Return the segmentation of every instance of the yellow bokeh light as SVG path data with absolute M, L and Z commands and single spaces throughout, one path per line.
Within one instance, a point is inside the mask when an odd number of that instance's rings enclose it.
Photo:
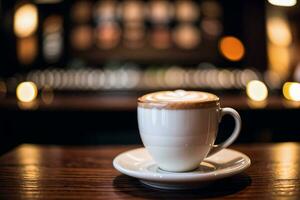
M 22 102 L 29 102 L 33 101 L 36 97 L 38 92 L 36 84 L 32 82 L 22 82 L 17 86 L 16 93 L 17 98 Z
M 292 40 L 292 36 L 290 28 L 287 21 L 284 18 L 280 17 L 271 17 L 271 18 L 267 20 L 267 34 L 270 41 L 274 44 L 280 46 L 287 46 L 291 44 Z
M 298 0 L 268 0 L 269 3 L 273 5 L 279 6 L 290 7 L 296 5 L 297 1 Z
M 14 31 L 17 36 L 23 38 L 23 37 L 27 37 L 31 35 L 36 31 L 38 23 L 38 12 L 36 6 L 32 4 L 25 4 L 17 8 L 17 9 L 14 16 Z
M 248 83 L 246 89 L 247 96 L 252 100 L 255 101 L 262 101 L 266 99 L 268 95 L 268 90 L 266 86 L 263 82 L 257 80 L 253 80 L 249 82 Z
M 300 83 L 294 82 L 286 82 L 283 86 L 283 94 L 286 99 L 294 101 L 300 101 Z
M 225 37 L 220 40 L 219 47 L 220 51 L 224 57 L 232 61 L 238 61 L 243 58 L 243 57 L 245 53 L 245 49 L 243 43 L 237 38 L 232 36 L 228 36 L 226 37 Z

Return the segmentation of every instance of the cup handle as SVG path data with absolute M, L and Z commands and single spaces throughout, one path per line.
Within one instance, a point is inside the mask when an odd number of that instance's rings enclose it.
M 240 116 L 238 112 L 232 108 L 227 107 L 225 108 L 221 108 L 221 120 L 224 115 L 229 114 L 234 118 L 235 122 L 235 127 L 231 135 L 227 140 L 222 143 L 217 145 L 213 145 L 213 146 L 207 156 L 207 157 L 211 156 L 216 153 L 232 144 L 235 141 L 239 134 L 241 129 L 241 120 Z

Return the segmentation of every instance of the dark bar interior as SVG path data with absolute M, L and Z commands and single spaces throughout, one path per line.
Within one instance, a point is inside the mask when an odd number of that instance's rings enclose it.
M 201 190 L 195 193 L 199 197 L 222 197 L 233 194 L 239 195 L 237 185 L 250 188 L 243 197 L 272 198 L 266 190 L 257 193 L 250 185 L 262 181 L 260 185 L 276 183 L 276 178 L 283 168 L 265 169 L 266 166 L 275 166 L 279 159 L 287 156 L 285 162 L 291 164 L 283 176 L 278 176 L 280 180 L 292 178 L 295 189 L 285 193 L 276 190 L 277 186 L 269 186 L 282 197 L 300 198 L 299 182 L 300 158 L 294 153 L 299 152 L 300 129 L 300 6 L 297 0 L 138 0 L 76 0 L 72 1 L 56 0 L 2 0 L 0 4 L 0 36 L 1 40 L 0 77 L 0 156 L 0 164 L 0 188 L 12 187 L 15 182 L 3 175 L 7 166 L 27 164 L 37 158 L 41 159 L 39 163 L 43 167 L 43 157 L 54 163 L 60 159 L 71 166 L 76 156 L 97 159 L 96 153 L 109 156 L 99 158 L 99 163 L 86 164 L 87 160 L 78 161 L 78 166 L 84 167 L 96 166 L 102 170 L 100 162 L 111 163 L 112 158 L 122 151 L 145 144 L 137 119 L 137 107 L 145 103 L 138 98 L 149 93 L 159 91 L 174 91 L 179 94 L 185 91 L 203 91 L 215 94 L 219 97 L 221 107 L 231 107 L 237 110 L 241 118 L 242 128 L 233 148 L 246 153 L 254 161 L 249 171 L 215 186 L 217 192 L 212 196 Z M 103 183 L 121 193 L 108 193 L 106 198 L 119 199 L 161 199 L 185 199 L 180 194 L 172 195 L 153 196 L 137 182 L 113 171 L 109 174 L 112 178 Z M 238 120 L 226 115 L 220 124 L 215 144 L 219 144 L 228 138 Z M 21 192 L 11 196 L 0 190 L 6 199 L 20 199 L 24 193 Z M 25 196 L 48 199 L 47 193 L 39 192 L 40 196 Z M 231 194 L 224 193 L 226 185 L 232 185 Z M 256 177 L 263 177 L 260 171 L 268 171 L 265 181 Z M 123 191 L 126 187 L 133 188 L 133 192 L 129 194 Z M 116 159 L 113 164 L 117 170 L 123 172 L 116 165 Z M 23 186 L 13 188 L 22 192 Z M 14 175 L 19 170 L 12 170 Z M 191 194 L 183 194 L 192 198 Z M 98 179 L 105 180 L 105 176 Z M 147 106 L 152 104 L 146 101 Z M 293 174 L 292 170 L 299 172 Z M 54 153 L 59 151 L 66 153 Z
M 299 125 L 297 116 L 299 112 L 299 69 L 298 58 L 299 46 L 297 41 L 299 37 L 299 6 L 289 7 L 274 6 L 267 2 L 259 0 L 247 1 L 130 1 L 67 1 L 37 0 L 35 1 L 1 1 L 1 36 L 2 40 L 1 79 L 1 98 L 0 102 L 2 135 L 5 139 L 1 145 L 2 151 L 20 143 L 63 144 L 135 144 L 140 142 L 137 130 L 136 115 L 136 100 L 138 96 L 152 91 L 181 89 L 210 91 L 221 96 L 221 105 L 234 107 L 240 111 L 243 121 L 243 129 L 237 143 L 264 142 L 299 141 Z M 221 138 L 226 136 L 226 129 L 232 125 L 231 119 L 225 119 L 219 130 Z

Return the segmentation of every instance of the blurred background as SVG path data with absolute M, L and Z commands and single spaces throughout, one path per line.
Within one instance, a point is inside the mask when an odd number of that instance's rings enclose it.
M 77 0 L 73 1 L 53 0 L 14 0 L 6 1 L 2 0 L 0 6 L 1 51 L 0 66 L 0 152 L 22 143 L 79 145 L 116 144 L 140 144 L 136 118 L 136 98 L 151 91 L 181 89 L 213 92 L 221 97 L 221 105 L 234 107 L 240 112 L 243 122 L 243 129 L 237 143 L 293 141 L 300 141 L 300 125 L 299 121 L 300 107 L 300 11 L 298 0 L 176 0 Z M 220 126 L 218 141 L 222 141 L 232 130 L 233 120 L 226 116 Z

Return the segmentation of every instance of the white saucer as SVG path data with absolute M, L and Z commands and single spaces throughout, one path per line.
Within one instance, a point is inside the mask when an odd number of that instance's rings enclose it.
M 206 185 L 212 181 L 237 174 L 249 167 L 251 163 L 249 157 L 244 154 L 234 150 L 228 149 L 224 149 L 212 156 L 206 159 L 200 164 L 198 169 L 190 172 L 184 172 L 178 173 L 168 172 L 160 169 L 149 154 L 145 148 L 137 148 L 139 149 L 130 150 L 120 154 L 113 160 L 114 167 L 120 172 L 129 176 L 137 178 L 143 183 L 149 186 L 161 189 L 177 190 L 184 189 L 190 189 L 200 187 Z

